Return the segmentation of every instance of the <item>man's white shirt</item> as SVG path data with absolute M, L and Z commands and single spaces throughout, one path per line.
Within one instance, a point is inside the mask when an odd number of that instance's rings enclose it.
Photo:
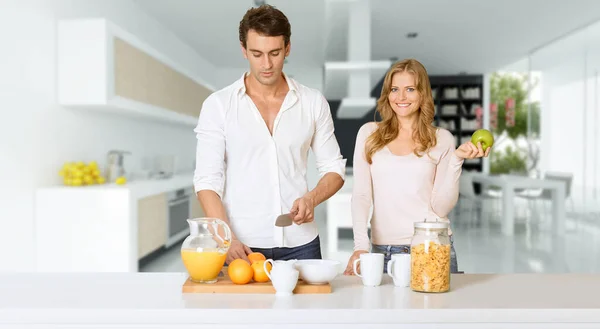
M 344 179 L 346 160 L 342 157 L 334 132 L 333 122 L 328 102 L 318 90 L 307 87 L 284 75 L 289 89 L 274 123 L 272 136 L 256 106 L 246 92 L 244 74 L 239 80 L 209 96 L 202 105 L 197 126 L 194 130 L 197 138 L 196 166 L 193 180 L 196 193 L 202 190 L 214 190 L 221 198 L 233 231 L 243 244 L 256 248 L 295 247 L 311 242 L 318 235 L 316 221 L 282 228 L 273 226 L 277 216 L 289 212 L 295 200 L 309 191 L 306 178 L 309 149 L 313 151 L 320 177 L 329 172 L 337 173 Z

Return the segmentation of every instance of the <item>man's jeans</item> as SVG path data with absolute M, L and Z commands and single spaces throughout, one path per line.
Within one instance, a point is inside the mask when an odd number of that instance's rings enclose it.
M 372 244 L 372 253 L 379 253 L 384 254 L 384 273 L 387 273 L 387 264 L 391 258 L 392 254 L 410 254 L 411 250 L 411 245 L 378 245 Z M 450 236 L 451 246 L 451 260 L 450 269 L 451 273 L 459 273 L 458 269 L 456 253 L 453 244 L 453 238 L 454 237 Z
M 296 247 L 290 248 L 249 248 L 253 251 L 262 253 L 267 259 L 279 260 L 304 259 L 320 259 L 322 258 L 320 246 L 320 240 L 318 235 L 314 240 L 304 245 Z

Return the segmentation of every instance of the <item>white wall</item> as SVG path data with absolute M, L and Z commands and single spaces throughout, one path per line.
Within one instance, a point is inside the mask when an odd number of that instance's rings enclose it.
M 597 102 L 600 92 L 594 73 L 600 71 L 600 50 L 597 46 L 600 42 L 600 24 L 595 24 L 556 42 L 536 52 L 532 57 L 532 69 L 541 72 L 541 144 L 542 148 L 541 171 L 558 171 L 574 173 L 572 193 L 577 211 L 600 211 L 600 181 L 598 177 L 600 166 L 598 159 L 600 152 L 600 139 L 595 131 L 600 124 L 600 116 Z
M 126 159 L 126 169 L 135 170 L 140 164 L 142 157 L 163 154 L 175 154 L 180 158 L 180 169 L 191 169 L 195 150 L 195 139 L 191 127 L 170 126 L 129 119 L 112 115 L 78 111 L 61 107 L 56 104 L 56 19 L 86 17 L 105 17 L 126 30 L 141 37 L 150 45 L 161 50 L 188 70 L 214 85 L 215 68 L 196 54 L 193 50 L 164 29 L 154 19 L 142 12 L 131 0 L 3 0 L 0 12 L 0 38 L 4 46 L 0 55 L 0 107 L 2 116 L 0 134 L 0 180 L 2 184 L 0 191 L 0 271 L 29 271 L 35 268 L 33 256 L 34 192 L 37 187 L 61 183 L 57 173 L 63 162 L 76 160 L 85 161 L 97 160 L 101 165 L 105 162 L 106 152 L 111 149 L 124 149 L 132 152 L 133 156 Z M 81 232 L 93 239 L 93 232 Z

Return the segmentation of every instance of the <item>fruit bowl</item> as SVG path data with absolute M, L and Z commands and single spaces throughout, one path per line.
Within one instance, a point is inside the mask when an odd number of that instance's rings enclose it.
M 341 263 L 341 262 L 333 260 L 310 259 L 308 260 L 297 260 L 294 265 L 299 272 L 300 279 L 309 284 L 326 284 L 332 281 L 339 273 L 338 269 Z

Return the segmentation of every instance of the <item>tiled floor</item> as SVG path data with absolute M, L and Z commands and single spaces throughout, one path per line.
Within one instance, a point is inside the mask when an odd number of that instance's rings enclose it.
M 460 269 L 466 273 L 530 273 L 534 272 L 553 273 L 600 273 L 600 217 L 595 219 L 590 216 L 578 216 L 570 215 L 567 219 L 567 233 L 563 236 L 555 236 L 551 233 L 549 221 L 535 219 L 517 218 L 516 232 L 514 237 L 506 237 L 501 234 L 499 223 L 489 213 L 481 219 L 466 210 L 458 214 L 453 214 L 453 223 L 454 241 Z M 185 272 L 179 253 L 179 245 L 176 245 L 140 269 L 145 272 Z M 345 266 L 351 253 L 353 244 L 351 239 L 340 239 L 338 252 L 331 254 L 326 251 L 326 221 L 319 221 L 323 258 L 340 260 Z

